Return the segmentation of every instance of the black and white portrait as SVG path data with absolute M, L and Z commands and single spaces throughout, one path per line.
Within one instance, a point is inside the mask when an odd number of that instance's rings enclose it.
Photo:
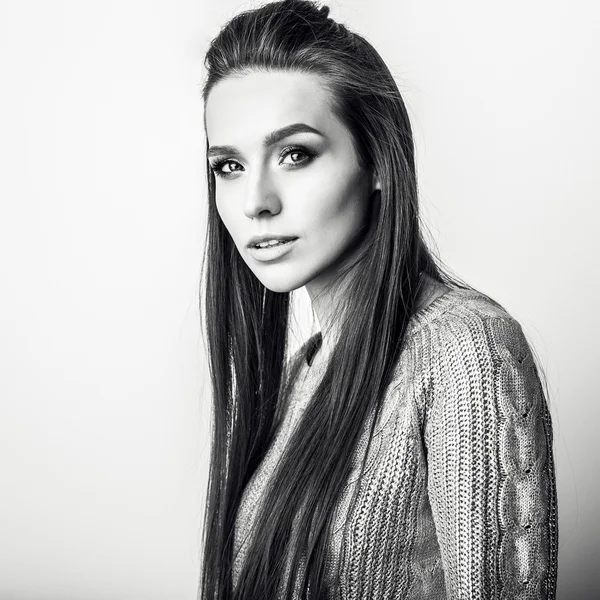
M 599 597 L 598 423 L 598 204 L 600 7 L 590 1 L 481 3 L 279 0 L 275 2 L 6 0 L 0 1 L 0 155 L 3 167 L 0 182 L 0 600 L 593 600 Z

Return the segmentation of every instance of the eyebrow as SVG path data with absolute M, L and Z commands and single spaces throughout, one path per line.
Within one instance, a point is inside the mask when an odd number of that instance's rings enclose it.
M 268 134 L 263 141 L 263 147 L 267 148 L 287 137 L 297 133 L 313 133 L 325 137 L 322 133 L 316 129 L 304 123 L 295 123 L 276 130 Z M 239 152 L 234 146 L 212 146 L 208 149 L 207 156 L 210 157 L 222 154 L 239 154 Z

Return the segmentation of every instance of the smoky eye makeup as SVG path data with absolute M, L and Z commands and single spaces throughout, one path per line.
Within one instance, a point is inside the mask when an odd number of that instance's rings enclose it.
M 317 152 L 303 145 L 293 144 L 284 147 L 280 152 L 277 160 L 279 165 L 287 169 L 295 169 L 310 163 L 317 156 Z M 226 179 L 232 177 L 236 173 L 244 170 L 243 166 L 237 159 L 226 157 L 216 159 L 209 162 L 209 165 L 214 174 L 218 177 Z M 286 158 L 296 156 L 302 157 L 297 160 L 292 159 L 292 162 L 286 162 Z M 226 165 L 229 170 L 223 170 Z

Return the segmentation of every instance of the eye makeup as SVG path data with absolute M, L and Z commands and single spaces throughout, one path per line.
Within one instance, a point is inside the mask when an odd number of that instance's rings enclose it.
M 287 169 L 296 169 L 311 162 L 316 157 L 317 153 L 303 146 L 297 145 L 291 145 L 283 148 L 280 154 L 280 159 L 278 164 L 283 166 Z M 240 163 L 236 160 L 229 158 L 222 158 L 210 162 L 210 167 L 214 174 L 218 177 L 226 179 L 231 178 L 235 173 L 241 170 L 237 168 L 229 171 L 223 171 L 224 165 L 236 165 L 241 167 Z M 283 159 L 294 154 L 304 155 L 304 159 L 290 163 L 283 163 Z

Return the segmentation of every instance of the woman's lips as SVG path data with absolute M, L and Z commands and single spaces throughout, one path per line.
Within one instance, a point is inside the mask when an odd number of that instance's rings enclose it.
M 269 262 L 278 259 L 288 253 L 296 243 L 298 238 L 286 241 L 285 241 L 272 246 L 263 247 L 263 248 L 251 246 L 247 249 L 254 259 L 261 262 Z

